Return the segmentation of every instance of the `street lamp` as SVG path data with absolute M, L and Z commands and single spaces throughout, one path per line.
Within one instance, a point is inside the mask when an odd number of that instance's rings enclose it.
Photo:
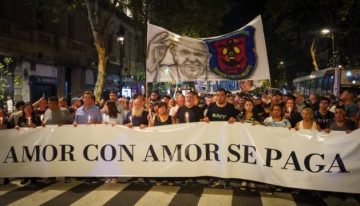
M 287 78 L 285 67 L 285 62 L 281 60 L 278 64 L 277 67 L 281 75 L 280 74 L 281 80 L 281 84 L 282 84 L 281 86 L 285 87 L 287 86 L 287 82 L 286 78 Z
M 339 61 L 338 51 L 336 50 L 335 52 L 335 42 L 334 31 L 329 30 L 331 29 L 325 28 L 321 30 L 321 34 L 326 35 L 330 34 L 331 35 L 332 45 L 332 56 L 330 60 L 329 59 L 330 64 L 332 67 L 336 67 L 338 65 Z
M 325 34 L 329 34 L 330 32 L 330 30 L 326 28 L 325 28 L 321 30 L 321 33 L 325 35 Z
M 119 45 L 119 91 L 122 96 L 122 87 L 123 83 L 122 78 L 123 60 L 123 51 L 122 53 L 124 38 L 125 40 L 125 30 L 121 22 L 119 28 L 119 29 L 117 33 L 117 40 L 120 44 Z

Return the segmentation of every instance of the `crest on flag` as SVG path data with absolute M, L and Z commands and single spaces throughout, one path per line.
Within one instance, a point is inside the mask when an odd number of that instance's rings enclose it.
M 211 57 L 209 63 L 210 68 L 212 72 L 221 77 L 227 79 L 244 79 L 250 75 L 253 71 L 255 67 L 256 63 L 256 56 L 254 52 L 254 33 L 255 29 L 250 26 L 247 27 L 225 36 L 221 36 L 217 38 L 209 39 L 210 40 L 204 39 L 208 46 Z

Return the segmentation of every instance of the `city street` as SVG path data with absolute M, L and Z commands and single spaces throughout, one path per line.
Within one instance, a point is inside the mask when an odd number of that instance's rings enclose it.
M 242 190 L 238 187 L 234 187 L 229 189 L 220 188 L 212 188 L 198 184 L 191 184 L 183 186 L 159 186 L 152 184 L 134 183 L 130 184 L 120 183 L 110 183 L 106 184 L 102 181 L 97 183 L 90 183 L 83 181 L 71 181 L 66 183 L 62 180 L 46 183 L 39 183 L 35 185 L 21 185 L 19 180 L 13 180 L 10 185 L 0 186 L 0 205 L 84 205 L 88 206 L 93 205 L 187 205 L 220 205 L 224 206 L 229 205 L 342 205 L 360 205 L 360 195 L 327 193 L 317 193 L 310 191 L 302 191 L 298 193 L 293 193 L 288 189 L 269 195 L 260 188 L 259 191 Z
M 155 0 L 0 0 L 0 205 L 49 205 L 117 205 L 184 206 L 239 205 L 302 206 L 319 205 L 360 206 L 360 0 L 271 0 Z

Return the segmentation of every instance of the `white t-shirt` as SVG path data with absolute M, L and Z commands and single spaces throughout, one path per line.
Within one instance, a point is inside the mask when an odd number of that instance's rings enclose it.
M 110 118 L 110 116 L 108 114 L 104 113 L 102 113 L 102 123 L 114 123 L 122 125 L 123 123 L 123 114 L 122 116 L 119 112 L 116 119 L 114 118 Z
M 309 129 L 307 130 L 312 130 L 316 131 L 317 129 L 317 127 L 316 122 L 313 122 L 312 127 Z M 304 129 L 303 124 L 303 120 L 299 122 L 299 129 Z

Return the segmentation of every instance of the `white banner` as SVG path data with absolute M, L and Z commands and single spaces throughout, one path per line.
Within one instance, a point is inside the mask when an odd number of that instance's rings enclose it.
M 83 125 L 76 128 L 70 125 L 66 126 L 48 126 L 44 128 L 12 130 L 1 130 L 0 145 L 0 177 L 43 177 L 66 176 L 97 176 L 178 177 L 213 176 L 225 178 L 240 178 L 288 187 L 319 190 L 359 193 L 360 189 L 360 147 L 360 129 L 348 134 L 342 132 L 322 133 L 301 132 L 280 128 L 274 128 L 237 123 L 231 124 L 224 122 L 214 122 L 210 123 L 197 123 L 173 125 L 143 129 L 131 129 L 121 126 L 113 127 L 109 125 Z
M 196 91 L 205 93 L 209 94 L 213 94 L 218 90 L 216 89 L 222 88 L 228 91 L 232 92 L 232 94 L 243 92 L 246 93 L 252 92 L 257 93 L 259 93 L 258 89 L 265 83 L 265 84 L 269 85 L 269 81 L 267 80 L 215 80 L 211 81 L 194 81 L 195 89 Z
M 261 16 L 258 16 L 247 25 L 233 32 L 216 37 L 197 39 L 181 36 L 165 29 L 148 23 L 147 39 L 146 82 L 172 82 L 202 80 L 219 80 L 223 79 L 238 80 L 242 79 L 257 80 L 261 80 L 270 79 L 269 68 Z

